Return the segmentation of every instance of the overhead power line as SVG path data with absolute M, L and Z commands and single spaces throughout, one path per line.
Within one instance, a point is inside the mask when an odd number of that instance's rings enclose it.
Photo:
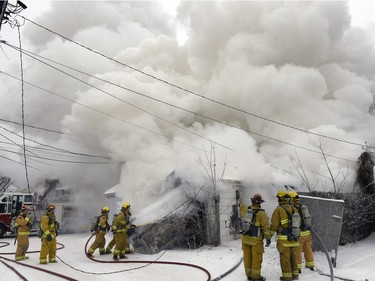
M 83 153 L 79 153 L 64 149 L 59 148 L 52 146 L 36 141 L 29 138 L 25 137 L 25 139 L 34 143 L 41 145 L 45 147 L 48 147 L 53 149 L 59 151 L 75 155 L 83 156 L 87 157 L 100 158 L 104 159 L 109 160 L 112 158 L 98 155 L 92 155 Z M 23 137 L 16 133 L 11 131 L 0 125 L 0 129 L 1 128 L 6 131 L 21 138 Z
M 24 126 L 27 127 L 39 130 L 41 130 L 53 133 L 62 134 L 68 134 L 69 136 L 69 133 L 66 133 L 54 130 L 49 129 L 36 126 L 28 124 L 24 124 Z M 0 121 L 8 123 L 11 123 L 16 125 L 20 125 L 22 126 L 23 124 L 18 122 L 13 121 L 0 118 Z
M 0 155 L 0 157 L 12 162 L 14 162 L 23 166 L 24 166 L 24 163 L 20 162 L 17 161 L 7 157 Z M 41 170 L 39 169 L 38 169 L 29 165 L 28 166 L 28 167 L 36 170 Z
M 265 117 L 259 115 L 251 112 L 246 111 L 224 103 L 211 98 L 207 97 L 175 84 L 143 71 L 125 63 L 121 62 L 102 53 L 98 51 L 84 45 L 61 34 L 48 28 L 33 21 L 25 17 L 21 16 L 23 18 L 27 21 L 39 27 L 60 37 L 83 48 L 87 50 L 119 64 L 130 69 L 134 71 L 142 74 L 163 83 L 188 93 L 207 100 L 217 104 L 231 109 L 266 121 L 295 130 L 308 134 L 349 144 L 358 146 L 363 147 L 363 144 L 357 143 L 350 141 L 344 140 L 329 136 L 313 132 L 294 126 Z M 371 146 L 371 148 L 375 148 L 375 147 Z
M 215 144 L 229 150 L 233 151 L 234 150 L 224 145 L 214 141 L 199 134 L 193 131 L 187 129 L 166 119 L 155 114 L 140 107 L 126 101 L 108 92 L 103 90 L 98 87 L 91 84 L 75 76 L 60 69 L 41 60 L 33 56 L 36 54 L 31 55 L 31 52 L 25 51 L 23 48 L 22 50 L 17 47 L 7 43 L 5 43 L 6 45 L 15 49 L 18 51 L 21 51 L 28 56 L 56 70 L 70 77 L 103 93 L 128 105 L 129 105 L 154 117 L 162 121 L 178 128 L 189 133 L 199 137 Z M 53 62 L 56 63 L 58 62 Z M 87 75 L 89 74 L 84 74 Z
M 23 146 L 18 144 L 4 135 L 0 133 L 0 137 L 1 136 L 5 139 L 6 139 L 15 145 L 22 149 L 23 149 Z M 36 155 L 30 151 L 27 151 L 30 153 Z
M 30 158 L 36 158 L 50 161 L 59 162 L 69 163 L 80 164 L 110 164 L 110 162 L 106 162 L 90 161 L 80 161 L 66 160 L 60 159 L 50 158 L 39 156 L 35 156 L 26 154 L 27 157 Z M 15 154 L 23 156 L 25 155 L 22 153 L 9 150 L 5 149 L 0 149 L 1 150 L 6 152 Z
M 297 148 L 318 154 L 322 155 L 322 152 L 307 148 L 299 145 L 293 144 L 274 138 L 267 136 L 248 130 L 243 129 L 234 125 L 228 124 L 210 117 L 205 116 L 200 114 L 189 111 L 185 109 L 181 108 L 181 109 L 191 113 L 211 120 L 225 125 L 231 127 L 242 130 L 251 134 L 280 143 Z M 56 96 L 81 106 L 99 113 L 114 119 L 127 123 L 129 122 L 100 111 L 68 98 L 60 95 L 48 90 L 29 82 L 24 81 L 24 83 L 41 90 L 45 92 Z M 356 162 L 356 161 L 343 158 L 326 153 L 325 155 L 334 158 L 341 160 L 352 162 Z M 7 75 L 7 76 L 16 80 L 20 79 L 14 76 L 7 73 L 0 71 L 0 73 Z M 131 123 L 130 124 L 137 127 L 139 126 Z M 196 147 L 192 146 L 192 147 L 197 149 Z
M 50 157 L 54 157 L 57 160 L 68 160 L 65 158 L 70 158 L 72 159 L 67 159 L 72 161 L 83 162 L 82 160 L 77 160 L 78 157 L 82 157 L 83 156 L 68 154 L 64 152 L 58 151 L 52 149 L 40 147 L 33 147 L 25 145 L 29 149 L 27 150 L 30 154 L 33 150 L 40 152 L 37 154 L 33 154 L 35 158 L 41 157 L 45 157 L 45 155 L 49 155 L 48 161 Z M 15 144 L 10 142 L 0 141 L 0 143 L 4 144 L 4 147 L 0 146 L 0 150 L 1 150 L 13 153 L 19 153 L 15 150 L 11 150 L 4 148 L 9 146 L 14 146 Z M 34 160 L 32 160 L 43 164 L 47 164 L 48 163 L 44 162 Z M 103 163 L 98 160 L 98 163 Z M 86 158 L 82 158 L 80 159 L 84 159 Z M 76 159 L 73 158 L 76 157 Z
M 137 91 L 118 85 L 109 81 L 105 80 L 84 72 L 63 64 L 44 57 L 39 55 L 34 54 L 37 56 L 59 65 L 70 69 L 93 78 L 120 88 L 129 91 L 147 98 L 167 105 L 203 118 L 210 120 L 214 122 L 222 124 L 226 126 L 238 129 L 263 138 L 278 142 L 298 148 L 319 154 L 322 154 L 322 152 L 307 148 L 299 145 L 293 144 L 274 138 L 249 130 L 244 129 L 240 127 L 221 121 L 211 117 L 206 116 L 202 114 L 188 110 L 184 108 L 171 104 L 149 96 Z M 51 67 L 56 70 L 76 79 L 90 86 L 103 92 L 101 89 L 88 83 L 51 65 L 41 60 L 36 58 L 32 55 L 30 55 L 31 52 L 24 50 L 22 50 L 23 53 L 36 60 L 46 65 Z M 351 160 L 339 157 L 333 155 L 325 154 L 326 155 L 338 159 L 346 161 L 355 162 L 355 160 Z M 21 51 L 18 48 L 9 44 L 5 44 L 19 51 Z M 44 91 L 50 92 L 42 88 L 35 86 Z M 0 72 L 10 76 L 9 74 L 0 71 Z M 52 94 L 59 96 L 53 92 Z M 63 97 L 61 98 L 68 99 Z M 27 83 L 31 85 L 33 84 Z
M 68 98 L 64 96 L 60 95 L 31 83 L 24 81 L 24 83 L 39 89 L 47 93 L 54 95 L 78 105 L 106 116 L 117 120 L 128 124 L 148 132 L 170 140 L 172 140 L 176 142 L 193 148 L 201 151 L 205 151 L 203 149 L 184 142 L 178 140 L 174 138 L 171 138 L 165 135 L 151 130 L 138 125 L 120 118 L 116 117 L 104 112 L 88 106 L 74 100 Z M 21 80 L 20 79 L 14 76 L 4 72 L 0 71 L 0 73 L 7 75 L 7 76 L 17 80 Z

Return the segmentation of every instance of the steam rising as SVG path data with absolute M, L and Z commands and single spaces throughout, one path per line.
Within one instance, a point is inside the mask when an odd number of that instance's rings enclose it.
M 332 190 L 332 184 L 324 177 L 329 175 L 321 154 L 309 151 L 324 148 L 324 153 L 341 158 L 328 157 L 330 166 L 340 183 L 345 180 L 345 190 L 351 190 L 354 184 L 355 162 L 362 151 L 360 146 L 322 138 L 244 113 L 250 113 L 304 130 L 359 144 L 374 144 L 374 117 L 370 112 L 374 94 L 375 55 L 373 45 L 363 29 L 352 27 L 347 3 L 334 1 L 305 2 L 184 1 L 179 4 L 176 17 L 167 14 L 157 2 L 72 2 L 51 2 L 51 9 L 36 18 L 36 22 L 119 61 L 205 97 L 205 99 L 146 76 L 91 52 L 27 22 L 22 29 L 23 39 L 31 51 L 142 94 L 134 93 L 75 72 L 63 69 L 118 98 L 114 98 L 26 57 L 24 62 L 25 80 L 71 99 L 75 104 L 25 84 L 25 122 L 66 133 L 59 135 L 33 129 L 26 129 L 27 137 L 45 143 L 73 151 L 110 157 L 110 165 L 85 165 L 50 162 L 46 165 L 30 160 L 29 164 L 40 169 L 30 171 L 32 183 L 53 176 L 69 182 L 79 182 L 100 199 L 105 190 L 120 182 L 120 187 L 117 191 L 122 200 L 131 202 L 134 214 L 157 202 L 164 202 L 164 213 L 169 212 L 168 204 L 172 202 L 177 205 L 194 194 L 194 190 L 171 191 L 173 187 L 162 183 L 173 170 L 177 176 L 197 187 L 206 183 L 203 164 L 206 155 L 202 150 L 210 151 L 213 140 L 218 174 L 225 168 L 224 177 L 240 180 L 266 194 L 271 194 L 286 183 L 306 189 L 295 169 L 301 163 L 312 185 L 318 190 Z M 21 122 L 20 82 L 1 76 L 2 89 L 1 93 L 2 109 L 1 118 Z M 1 159 L 1 173 L 23 184 L 24 170 L 21 165 Z M 177 41 L 177 32 L 183 26 L 188 36 L 184 45 Z M 19 76 L 19 62 L 15 61 L 7 71 Z M 20 135 L 21 127 L 6 125 Z M 22 161 L 20 157 L 0 152 L 5 156 Z M 240 109 L 242 113 L 221 104 Z

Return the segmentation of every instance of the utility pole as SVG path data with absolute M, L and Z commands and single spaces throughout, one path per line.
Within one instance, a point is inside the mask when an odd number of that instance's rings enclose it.
M 7 2 L 9 1 L 7 0 L 4 1 L 0 1 L 0 32 L 2 24 L 9 23 L 14 26 L 17 22 L 12 16 L 13 15 L 19 14 L 22 10 L 26 9 L 27 7 L 25 4 L 18 0 L 17 1 L 15 5 Z
M 6 1 L 0 1 L 0 32 L 1 30 L 1 26 L 4 20 L 5 23 L 7 19 L 7 15 L 6 17 L 5 12 L 8 0 L 4 0 Z

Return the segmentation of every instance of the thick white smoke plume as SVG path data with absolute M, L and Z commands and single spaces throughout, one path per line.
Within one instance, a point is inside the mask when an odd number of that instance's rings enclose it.
M 110 2 L 90 1 L 58 1 L 50 3 L 50 8 L 33 21 L 120 62 L 185 89 L 180 89 L 115 62 L 79 46 L 27 21 L 21 29 L 24 48 L 34 53 L 95 76 L 100 80 L 52 63 L 56 67 L 96 87 L 94 88 L 24 55 L 24 80 L 64 97 L 64 99 L 26 84 L 24 97 L 25 123 L 62 132 L 58 134 L 26 127 L 27 138 L 70 151 L 104 156 L 110 159 L 88 159 L 94 162 L 109 162 L 109 164 L 76 164 L 29 159 L 29 164 L 39 170 L 29 169 L 32 183 L 49 176 L 92 187 L 92 192 L 102 195 L 105 190 L 120 182 L 117 192 L 126 201 L 130 201 L 135 212 L 163 198 L 165 204 L 183 202 L 188 191 L 173 192 L 173 200 L 167 194 L 172 187 L 160 183 L 171 173 L 198 186 L 204 183 L 206 174 L 203 164 L 213 147 L 218 177 L 225 167 L 224 178 L 238 179 L 262 190 L 268 187 L 280 188 L 285 184 L 298 186 L 302 191 L 307 189 L 298 172 L 303 168 L 312 187 L 318 190 L 332 190 L 332 183 L 321 150 L 325 155 L 336 181 L 351 190 L 354 184 L 356 160 L 363 150 L 361 144 L 375 144 L 374 117 L 371 113 L 374 94 L 375 54 L 372 42 L 364 30 L 352 26 L 347 3 L 338 1 L 292 1 L 288 2 L 250 1 L 181 1 L 175 17 L 165 12 L 159 2 L 119 1 Z M 21 123 L 21 82 L 1 74 L 1 118 Z M 14 181 L 24 182 L 24 168 L 20 165 L 1 158 L 0 174 L 11 176 Z M 19 58 L 6 71 L 19 78 Z M 20 125 L 1 122 L 2 126 L 21 135 Z M 23 162 L 23 157 L 1 151 L 1 155 Z M 21 144 L 20 138 L 2 129 L 1 133 Z M 179 41 L 181 28 L 187 33 L 186 42 Z M 62 159 L 62 155 L 43 152 L 51 158 Z M 3 49 L 10 53 L 15 52 L 3 44 Z M 44 147 L 28 140 L 30 146 Z

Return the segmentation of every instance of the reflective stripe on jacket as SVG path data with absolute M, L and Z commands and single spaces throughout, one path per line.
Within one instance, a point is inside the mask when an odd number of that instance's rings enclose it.
M 251 208 L 255 213 L 256 211 L 256 218 L 255 216 L 254 226 L 260 228 L 259 235 L 258 237 L 256 236 L 243 235 L 242 233 L 240 237 L 243 243 L 251 245 L 259 244 L 258 243 L 263 241 L 264 237 L 267 239 L 271 239 L 271 234 L 269 226 L 269 219 L 267 215 L 264 210 L 261 209 L 260 206 L 254 205 L 252 205 Z M 244 219 L 246 215 L 247 209 L 250 207 L 244 204 L 240 204 L 240 212 L 242 219 Z
M 28 216 L 24 217 L 21 215 L 20 215 L 16 218 L 16 222 L 15 225 L 17 228 L 17 235 L 20 236 L 29 236 L 30 234 L 31 228 L 29 224 L 30 220 Z
M 272 236 L 276 231 L 277 235 L 277 240 L 281 243 L 286 247 L 294 247 L 299 246 L 299 242 L 297 241 L 290 241 L 288 240 L 288 236 L 286 232 L 288 229 L 290 225 L 289 226 L 289 221 L 288 212 L 287 214 L 286 209 L 291 215 L 294 211 L 298 213 L 298 210 L 286 203 L 287 204 L 281 204 L 275 208 L 271 220 L 271 224 L 270 229 Z
M 41 227 L 41 229 L 43 232 L 43 237 L 48 237 L 46 236 L 50 235 L 54 238 L 56 235 L 55 236 L 56 230 L 56 224 L 55 217 L 53 214 L 49 214 L 48 211 L 46 214 L 42 216 L 40 223 Z
M 122 233 L 127 231 L 127 228 L 128 222 L 127 218 L 123 212 L 120 212 L 117 216 L 113 221 L 112 226 L 112 230 L 116 233 Z
M 107 220 L 108 222 L 108 220 L 106 215 L 101 215 L 98 220 L 98 232 L 101 233 L 105 233 L 107 232 L 107 228 L 109 227 Z

